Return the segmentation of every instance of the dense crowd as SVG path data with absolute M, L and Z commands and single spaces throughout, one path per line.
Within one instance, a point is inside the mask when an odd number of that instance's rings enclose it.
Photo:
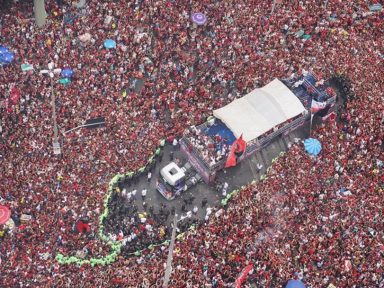
M 228 155 L 229 147 L 226 143 L 226 139 L 217 134 L 213 136 L 204 133 L 204 131 L 199 130 L 199 127 L 194 129 L 190 129 L 189 133 L 187 134 L 187 138 L 192 146 L 191 148 L 194 147 L 205 161 L 207 163 L 212 166 L 218 162 L 223 159 Z M 214 121 L 211 125 L 215 125 Z
M 278 287 L 294 276 L 313 287 L 384 287 L 383 168 L 383 95 L 384 55 L 383 12 L 368 13 L 366 1 L 325 1 L 292 1 L 277 5 L 271 15 L 271 1 L 88 1 L 86 8 L 79 10 L 68 1 L 46 1 L 49 22 L 41 30 L 33 24 L 31 4 L 21 1 L 1 9 L 1 43 L 16 54 L 14 63 L 0 68 L 0 198 L 1 204 L 11 207 L 15 228 L 10 230 L 3 226 L 0 241 L 1 274 L 0 287 L 102 287 L 108 284 L 123 287 L 160 287 L 168 250 L 166 245 L 145 251 L 140 256 L 123 258 L 106 267 L 59 265 L 55 258 L 56 253 L 71 255 L 84 249 L 90 258 L 108 254 L 108 247 L 93 234 L 73 234 L 73 225 L 81 218 L 87 218 L 92 231 L 96 232 L 109 179 L 117 173 L 142 167 L 162 139 L 180 135 L 185 127 L 201 123 L 217 108 L 267 82 L 309 69 L 326 77 L 337 74 L 349 79 L 351 85 L 344 88 L 347 98 L 338 123 L 326 123 L 312 134 L 322 142 L 323 152 L 315 159 L 305 154 L 300 143 L 293 144 L 288 153 L 275 162 L 265 181 L 246 187 L 227 207 L 212 213 L 209 220 L 177 241 L 174 255 L 171 287 L 231 287 L 242 269 L 249 263 L 255 264 L 248 281 L 258 287 Z M 51 80 L 38 73 L 52 61 L 57 67 L 74 69 L 75 75 L 69 85 L 53 83 L 57 102 L 57 115 L 63 152 L 60 157 L 52 154 Z M 100 116 L 106 117 L 106 127 L 94 130 L 80 129 L 62 136 L 62 132 L 80 125 L 87 119 Z M 204 26 L 195 26 L 190 19 L 191 12 L 206 13 L 208 20 Z M 8 98 L 13 85 L 20 89 L 21 97 L 19 104 L 10 105 Z M 117 41 L 117 50 L 103 49 L 103 41 L 109 38 Z M 33 64 L 34 71 L 22 72 L 19 66 L 24 63 Z M 311 39 L 303 40 L 295 34 L 302 29 Z M 90 41 L 81 41 L 78 37 L 87 33 L 91 36 Z M 21 221 L 21 215 L 29 215 L 33 220 Z

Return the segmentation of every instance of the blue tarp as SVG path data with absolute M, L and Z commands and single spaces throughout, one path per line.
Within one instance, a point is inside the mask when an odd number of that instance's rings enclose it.
M 236 138 L 231 131 L 223 122 L 218 119 L 216 119 L 214 125 L 213 125 L 209 127 L 204 131 L 203 132 L 208 135 L 212 137 L 215 137 L 213 136 L 218 135 L 224 139 L 226 139 L 222 142 L 230 146 L 236 139 Z
M 5 64 L 7 64 L 12 62 L 14 58 L 14 53 L 8 52 L 0 54 L 0 63 Z
M 68 78 L 72 77 L 73 73 L 73 70 L 69 68 L 66 68 L 62 70 L 61 75 L 63 78 Z
M 4 46 L 0 46 L 0 54 L 7 53 L 9 52 L 9 49 Z
M 289 280 L 285 288 L 306 288 L 303 282 L 299 280 L 295 280 L 291 279 L 292 280 Z

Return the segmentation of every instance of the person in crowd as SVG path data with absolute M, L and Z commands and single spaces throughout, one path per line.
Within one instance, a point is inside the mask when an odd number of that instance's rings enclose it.
M 204 223 L 196 222 L 191 211 L 181 206 L 185 218 L 177 224 L 184 233 L 176 241 L 170 287 L 231 287 L 244 267 L 252 262 L 254 268 L 250 280 L 258 287 L 281 287 L 298 272 L 310 287 L 383 287 L 384 248 L 382 220 L 383 202 L 383 100 L 383 12 L 370 12 L 365 1 L 328 1 L 326 6 L 313 0 L 277 2 L 272 14 L 270 1 L 178 1 L 88 1 L 80 10 L 70 1 L 46 0 L 47 22 L 43 29 L 34 26 L 32 5 L 26 0 L 0 6 L 1 44 L 15 54 L 13 62 L 0 66 L 0 200 L 12 210 L 12 221 L 0 226 L 1 287 L 62 287 L 69 286 L 100 287 L 117 284 L 122 287 L 161 286 L 169 248 L 167 244 L 148 247 L 165 241 L 171 233 L 166 212 L 145 213 L 134 204 L 111 201 L 108 216 L 102 223 L 109 238 L 124 244 L 116 262 L 108 266 L 60 265 L 55 258 L 57 253 L 88 258 L 105 257 L 111 248 L 97 236 L 109 179 L 123 170 L 136 171 L 145 165 L 162 139 L 172 142 L 183 135 L 185 128 L 203 123 L 214 110 L 277 78 L 284 78 L 310 70 L 326 79 L 332 77 L 338 86 L 340 107 L 337 122 L 327 121 L 311 133 L 322 142 L 323 150 L 315 160 L 306 155 L 300 142 L 292 143 L 289 151 L 275 162 L 263 181 L 243 187 L 226 207 L 207 207 Z M 209 147 L 204 156 L 209 163 L 217 163 L 228 152 L 228 147 L 217 150 L 214 141 L 196 130 L 191 139 L 192 150 Z M 68 84 L 59 84 L 60 74 L 52 78 L 39 74 L 51 61 L 59 68 L 69 67 L 75 71 Z M 52 92 L 56 99 L 56 115 L 62 148 L 61 157 L 53 154 Z M 84 128 L 64 133 L 96 117 L 106 117 L 106 126 L 95 129 Z M 89 233 L 73 233 L 72 225 L 86 215 Z M 196 25 L 190 20 L 193 12 L 202 12 L 208 17 L 205 25 Z M 106 49 L 102 45 L 106 39 L 116 39 L 116 49 Z M 9 98 L 14 86 L 21 92 L 18 100 Z M 113 201 L 122 197 L 123 191 L 112 193 Z

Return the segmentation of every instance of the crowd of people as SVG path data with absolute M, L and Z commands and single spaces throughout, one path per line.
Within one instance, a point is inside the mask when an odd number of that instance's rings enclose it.
M 161 287 L 168 250 L 168 245 L 157 246 L 131 258 L 120 255 L 118 261 L 108 266 L 61 265 L 54 259 L 57 253 L 72 255 L 84 250 L 93 257 L 107 255 L 109 246 L 95 236 L 109 179 L 121 171 L 133 171 L 143 166 L 161 140 L 180 135 L 186 127 L 200 124 L 217 108 L 276 78 L 283 78 L 306 69 L 325 76 L 341 75 L 351 83 L 343 91 L 348 96 L 338 122 L 327 122 L 312 133 L 322 142 L 323 150 L 317 158 L 308 157 L 300 143 L 293 144 L 288 152 L 274 163 L 265 180 L 242 189 L 228 205 L 211 214 L 208 221 L 180 237 L 175 246 L 170 287 L 231 287 L 243 268 L 250 263 L 255 265 L 246 285 L 257 287 L 279 287 L 295 276 L 311 287 L 384 287 L 383 168 L 383 95 L 384 55 L 383 12 L 370 13 L 365 1 L 279 1 L 271 14 L 272 1 L 140 1 L 90 1 L 80 10 L 70 1 L 46 0 L 47 22 L 43 29 L 35 26 L 30 2 L 19 1 L 0 8 L 1 44 L 15 53 L 15 61 L 0 68 L 0 204 L 10 207 L 15 228 L 1 226 L 0 248 L 1 270 L 0 287 L 103 287 L 109 285 L 119 287 Z M 65 85 L 54 82 L 51 91 L 51 79 L 39 73 L 50 61 L 60 68 L 69 67 L 75 71 L 72 81 Z M 57 119 L 63 154 L 54 156 L 52 147 L 53 129 L 51 101 L 53 91 L 56 96 Z M 89 119 L 101 116 L 106 118 L 106 127 L 91 130 L 81 129 L 62 134 Z M 73 224 L 85 217 L 93 234 L 74 233 Z M 203 12 L 208 22 L 198 27 L 189 19 L 192 12 Z M 20 91 L 21 99 L 16 105 L 9 102 L 9 94 L 14 85 Z M 103 47 L 104 39 L 115 39 L 117 48 L 108 50 Z M 20 64 L 33 64 L 34 70 L 22 72 Z M 311 38 L 303 39 L 297 36 L 299 29 Z M 90 41 L 80 41 L 79 36 L 90 34 Z
M 226 141 L 223 137 L 218 134 L 212 136 L 199 130 L 199 127 L 194 129 L 188 129 L 187 138 L 190 143 L 197 151 L 202 159 L 211 166 L 212 166 L 223 159 L 225 159 L 228 154 L 230 145 L 227 145 Z M 213 122 L 212 125 L 216 125 Z

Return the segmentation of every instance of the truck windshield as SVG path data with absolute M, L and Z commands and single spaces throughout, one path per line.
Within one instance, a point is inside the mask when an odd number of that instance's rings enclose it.
M 167 191 L 171 191 L 173 192 L 175 187 L 172 186 L 168 183 L 166 181 L 161 175 L 159 178 L 159 182 L 161 182 L 165 187 Z

